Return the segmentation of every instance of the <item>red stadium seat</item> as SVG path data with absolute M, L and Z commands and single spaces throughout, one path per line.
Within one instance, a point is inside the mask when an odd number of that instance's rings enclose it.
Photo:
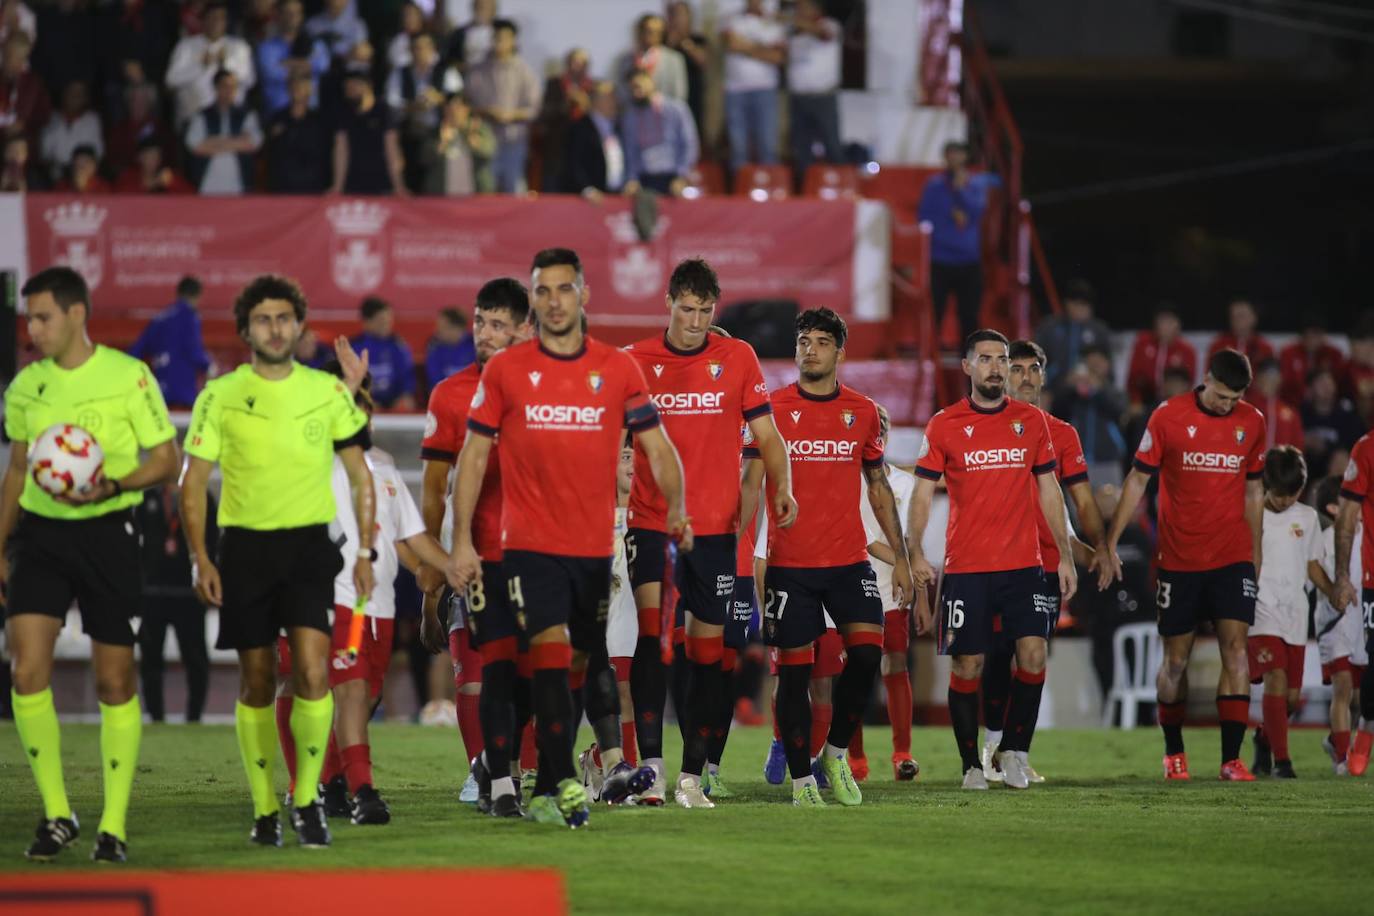
M 747 164 L 740 167 L 735 176 L 734 195 L 762 202 L 772 200 L 783 200 L 791 197 L 792 177 L 790 168 L 785 165 L 759 165 Z
M 894 215 L 899 214 L 914 222 L 916 210 L 926 179 L 939 172 L 938 168 L 906 166 L 878 166 L 876 171 L 862 170 L 859 179 L 860 194 L 865 198 L 885 200 L 894 211 Z
M 708 161 L 703 161 L 698 163 L 689 170 L 687 177 L 687 185 L 684 191 L 683 196 L 689 199 L 705 196 L 717 196 L 725 193 L 725 184 L 723 171 L 719 163 Z
M 859 176 L 854 166 L 817 163 L 811 165 L 807 170 L 804 181 L 804 196 L 823 199 L 852 199 L 859 196 Z

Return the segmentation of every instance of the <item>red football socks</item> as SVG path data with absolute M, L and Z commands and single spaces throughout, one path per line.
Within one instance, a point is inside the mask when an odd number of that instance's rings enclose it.
M 1289 760 L 1288 733 L 1288 713 L 1286 696 L 1265 694 L 1262 699 L 1262 706 L 1265 737 L 1269 742 L 1275 760 Z
M 340 753 L 350 793 L 355 794 L 364 785 L 372 785 L 373 777 L 370 756 L 370 745 L 366 743 L 360 743 L 342 749 Z
M 824 704 L 813 702 L 810 743 L 810 753 L 813 758 L 819 755 L 829 734 L 833 715 L 833 708 L 831 704 Z
M 893 735 L 893 751 L 897 754 L 909 754 L 911 749 L 912 715 L 913 703 L 912 688 L 908 673 L 904 671 L 884 675 L 883 679 L 887 697 L 887 708 Z
M 481 754 L 484 747 L 479 713 L 480 703 L 480 694 L 468 694 L 459 692 L 456 703 L 458 723 L 467 758 L 471 760 Z

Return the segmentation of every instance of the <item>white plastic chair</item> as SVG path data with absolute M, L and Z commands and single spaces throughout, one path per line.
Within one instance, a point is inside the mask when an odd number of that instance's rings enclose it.
M 1163 659 L 1163 642 L 1154 623 L 1136 623 L 1118 627 L 1113 638 L 1113 683 L 1103 708 L 1103 727 L 1113 727 L 1117 707 L 1120 706 L 1120 728 L 1125 729 L 1135 728 L 1137 722 L 1137 710 L 1140 703 L 1152 703 L 1156 701 L 1156 687 L 1155 678 Z

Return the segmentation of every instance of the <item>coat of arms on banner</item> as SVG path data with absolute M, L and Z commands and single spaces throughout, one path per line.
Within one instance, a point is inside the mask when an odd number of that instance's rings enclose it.
M 661 292 L 665 281 L 662 259 L 652 243 L 666 231 L 670 222 L 667 217 L 659 217 L 653 228 L 651 239 L 646 242 L 638 235 L 631 212 L 622 212 L 606 216 L 605 222 L 614 243 L 609 250 L 612 286 L 618 295 L 628 298 L 646 297 Z
M 326 214 L 333 228 L 331 250 L 331 267 L 334 284 L 342 291 L 353 293 L 371 292 L 380 285 L 385 274 L 384 227 L 390 213 L 386 207 L 375 202 L 353 201 L 329 207 Z
M 67 266 L 81 274 L 90 289 L 95 290 L 100 284 L 103 277 L 104 243 L 101 228 L 109 213 L 105 208 L 85 203 L 69 203 L 44 211 L 44 217 L 52 231 L 50 255 L 55 264 Z

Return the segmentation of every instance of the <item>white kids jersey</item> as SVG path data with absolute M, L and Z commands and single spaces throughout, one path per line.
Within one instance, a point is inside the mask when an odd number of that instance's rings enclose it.
M 905 527 L 910 503 L 916 482 L 915 475 L 891 465 L 885 465 L 888 480 L 894 494 L 900 524 Z M 884 611 L 897 610 L 898 606 L 892 596 L 892 584 L 893 566 L 870 556 L 870 562 L 875 572 Z M 872 509 L 865 489 L 860 498 L 860 509 L 868 544 L 878 543 L 887 546 L 887 541 Z
M 606 639 L 608 653 L 611 658 L 633 657 L 638 636 L 638 614 L 629 578 L 625 539 L 627 528 L 627 507 L 617 507 L 615 518 L 615 551 L 613 562 Z
M 1368 663 L 1359 592 L 1355 600 L 1347 607 L 1338 611 L 1332 607 L 1326 595 L 1318 593 L 1314 621 L 1317 634 L 1320 659 L 1323 664 L 1329 664 L 1342 657 L 1349 657 L 1354 664 L 1364 665 Z M 1322 566 L 1333 583 L 1336 577 L 1334 539 L 1335 529 L 1333 524 L 1322 533 L 1324 552 Z M 1362 525 L 1356 525 L 1349 570 L 1352 583 L 1361 583 L 1361 557 Z
M 1287 645 L 1306 645 L 1308 608 L 1307 587 L 1309 561 L 1322 561 L 1324 551 L 1318 516 L 1314 509 L 1301 503 L 1295 503 L 1283 512 L 1275 513 L 1266 508 L 1263 515 L 1262 544 L 1262 565 L 1256 604 L 1255 621 L 1249 632 L 1251 636 L 1265 635 L 1280 637 Z
M 366 608 L 367 615 L 383 619 L 395 618 L 395 581 L 400 567 L 395 543 L 423 533 L 425 529 L 421 515 L 391 456 L 375 446 L 365 454 L 372 473 L 375 493 L 375 529 L 373 543 L 379 557 L 374 564 L 374 590 Z M 342 552 L 345 567 L 335 579 L 334 598 L 335 604 L 352 609 L 357 599 L 352 577 L 360 541 L 349 479 L 341 459 L 336 455 L 334 459 L 332 483 L 337 510 L 336 518 L 329 528 L 331 536 Z

